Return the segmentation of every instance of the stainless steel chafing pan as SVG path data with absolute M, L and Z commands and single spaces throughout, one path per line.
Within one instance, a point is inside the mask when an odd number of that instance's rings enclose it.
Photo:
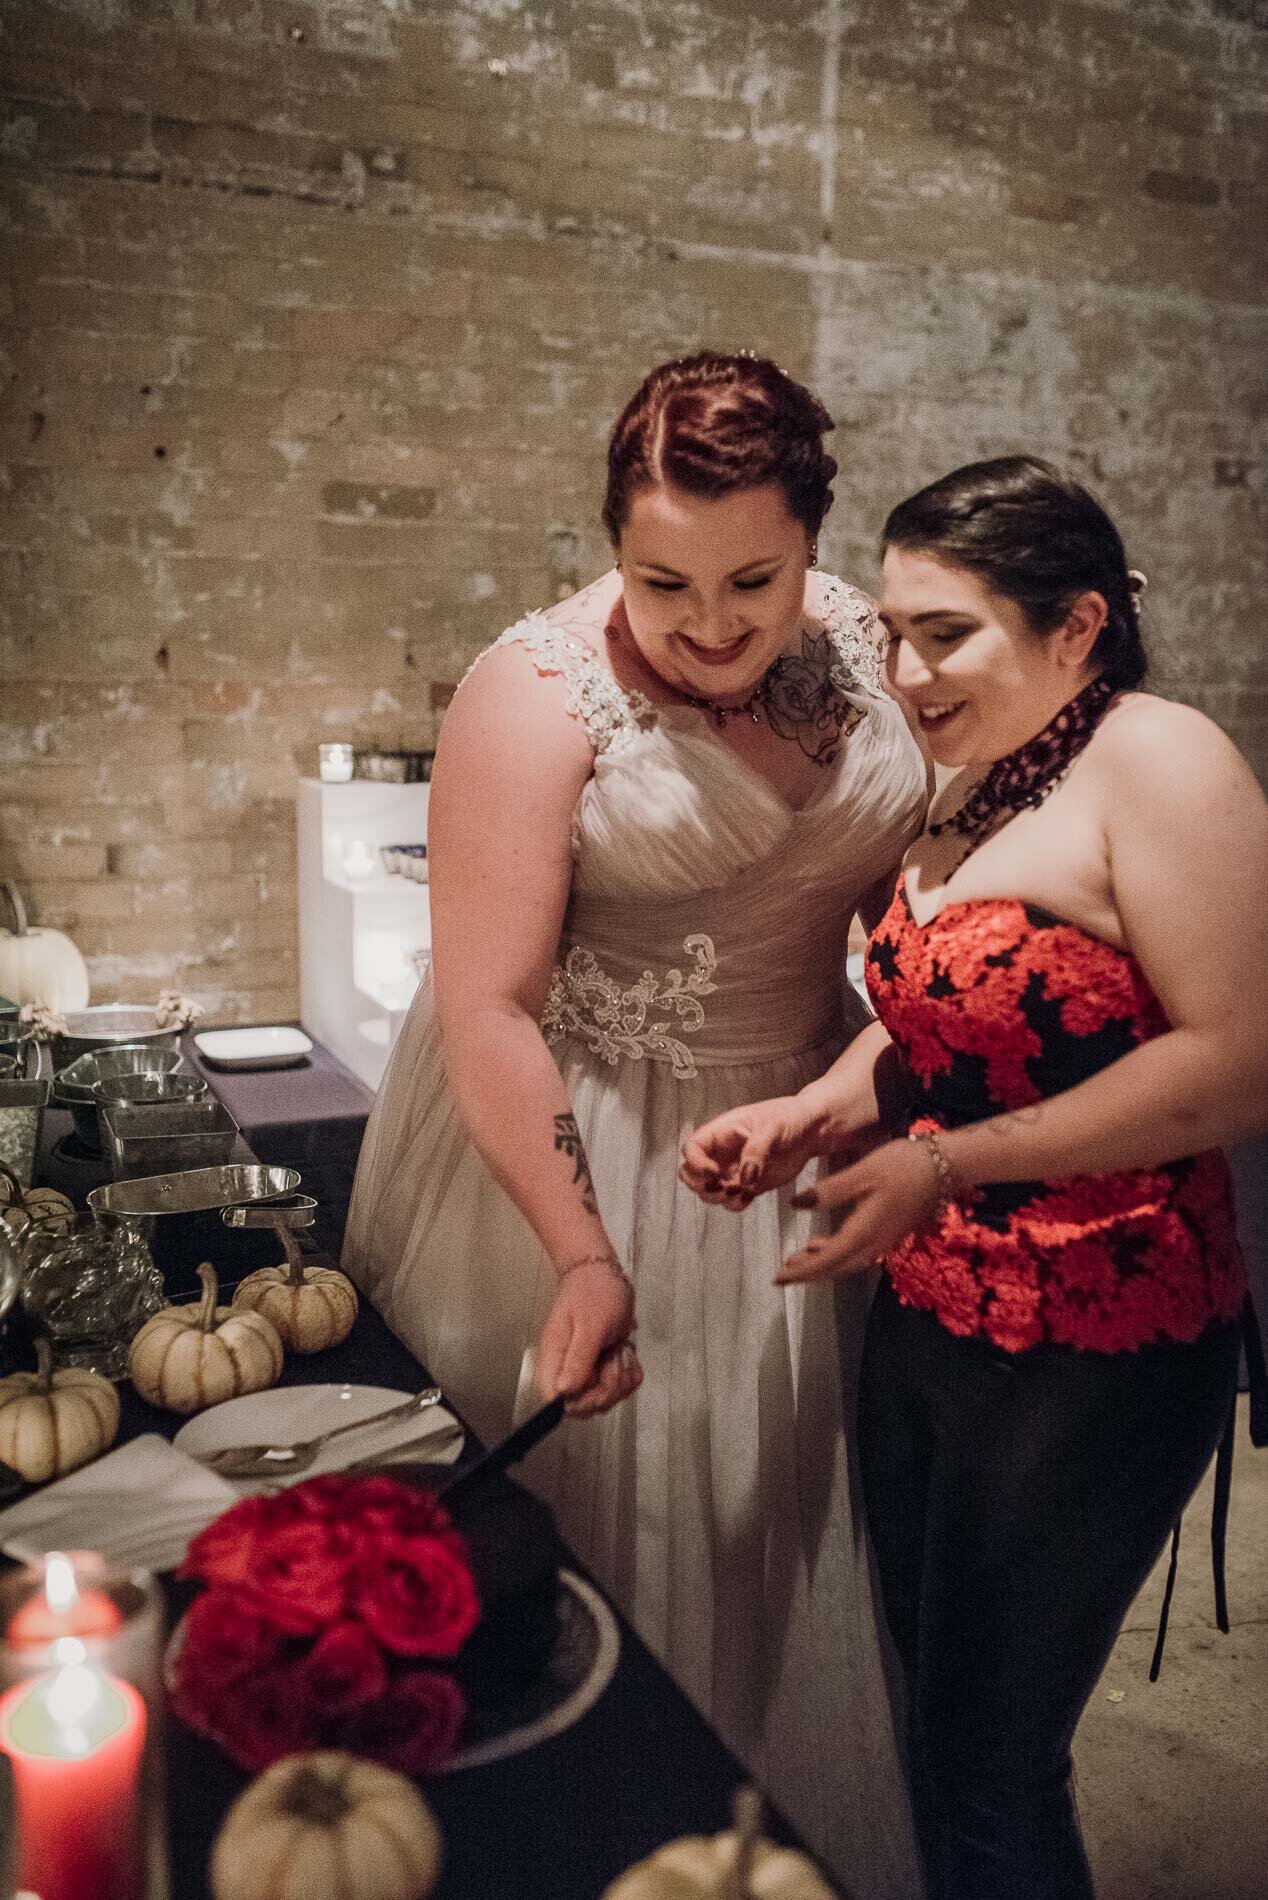
M 86 1199 L 97 1219 L 132 1219 L 156 1215 L 192 1213 L 254 1202 L 264 1202 L 293 1192 L 301 1179 L 298 1169 L 256 1164 L 232 1164 L 116 1181 L 92 1190 Z

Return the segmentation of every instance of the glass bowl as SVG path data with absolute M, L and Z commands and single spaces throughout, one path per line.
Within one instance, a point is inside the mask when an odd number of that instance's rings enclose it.
M 55 1232 L 49 1224 L 37 1222 L 22 1238 L 22 1307 L 50 1338 L 55 1365 L 81 1367 L 115 1380 L 126 1375 L 129 1345 L 136 1331 L 165 1304 L 164 1283 L 143 1236 L 122 1226 L 104 1228 L 84 1214 L 65 1232 Z

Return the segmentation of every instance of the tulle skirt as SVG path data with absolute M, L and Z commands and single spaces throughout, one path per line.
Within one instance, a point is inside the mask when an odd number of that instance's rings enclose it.
M 742 1216 L 706 1206 L 676 1180 L 681 1141 L 698 1124 L 742 1102 L 793 1092 L 822 1072 L 838 1051 L 829 1045 L 773 1063 L 705 1068 L 685 1082 L 655 1060 L 606 1063 L 570 1042 L 555 1050 L 578 1120 L 606 1227 L 637 1288 L 637 1345 L 646 1380 L 635 1396 L 598 1420 L 567 1422 L 533 1453 L 522 1475 L 552 1506 L 564 1537 L 697 1706 L 847 1890 L 862 1900 L 911 1900 L 920 1890 L 851 1442 L 858 1362 L 872 1281 L 859 1275 L 827 1287 L 778 1289 L 771 1283 L 779 1261 L 807 1239 L 813 1217 L 789 1207 L 792 1188 L 756 1201 Z M 555 1290 L 552 1268 L 527 1223 L 490 1176 L 458 1118 L 447 1083 L 427 985 L 409 1014 L 370 1119 L 351 1209 L 343 1264 L 486 1442 L 503 1434 L 535 1402 L 528 1359 Z

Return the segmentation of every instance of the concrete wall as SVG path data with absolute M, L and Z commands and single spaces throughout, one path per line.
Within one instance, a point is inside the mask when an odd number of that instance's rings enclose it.
M 223 1018 L 285 1015 L 296 1005 L 292 790 L 322 736 L 426 744 L 454 679 L 499 628 L 605 564 L 597 506 L 604 432 L 633 383 L 654 361 L 704 342 L 766 350 L 818 387 L 838 418 L 839 500 L 823 543 L 827 563 L 869 582 L 877 524 L 892 501 L 960 460 L 1024 446 L 1071 461 L 1111 504 L 1146 569 L 1159 684 L 1212 711 L 1268 774 L 1268 692 L 1259 622 L 1266 501 L 1268 9 L 1261 0 L 321 0 L 8 0 L 0 16 L 0 367 L 5 395 L 0 432 L 0 869 L 20 878 L 36 918 L 72 931 L 90 959 L 97 997 L 146 998 L 173 977 Z

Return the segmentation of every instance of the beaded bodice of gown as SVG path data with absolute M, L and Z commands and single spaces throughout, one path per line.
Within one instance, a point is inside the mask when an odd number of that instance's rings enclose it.
M 881 686 L 879 636 L 873 606 L 857 588 L 819 576 L 816 609 L 830 638 L 833 679 L 849 702 L 840 751 L 807 804 L 797 809 L 725 742 L 708 716 L 689 706 L 660 707 L 622 689 L 588 644 L 535 613 L 506 631 L 501 642 L 526 646 L 539 670 L 565 677 L 570 709 L 585 725 L 597 753 L 573 820 L 574 881 L 543 1026 L 550 1041 L 570 1038 L 607 1063 L 645 1059 L 667 1062 L 682 1080 L 714 1065 L 757 1062 L 819 1046 L 841 1027 L 841 973 L 849 926 L 859 895 L 895 864 L 920 822 L 925 790 L 924 766 L 899 709 Z

